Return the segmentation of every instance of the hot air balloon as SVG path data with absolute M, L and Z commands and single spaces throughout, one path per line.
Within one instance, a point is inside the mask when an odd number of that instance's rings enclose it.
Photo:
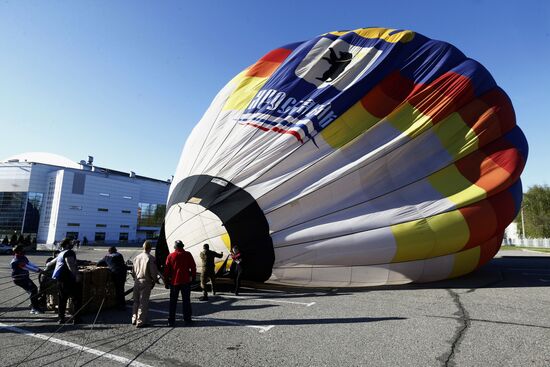
M 527 141 L 516 123 L 512 103 L 483 66 L 446 42 L 434 40 L 409 30 L 368 28 L 327 33 L 309 40 L 274 49 L 237 75 L 221 90 L 187 139 L 170 189 L 161 242 L 171 244 L 179 238 L 197 259 L 204 242 L 217 252 L 239 246 L 243 259 L 245 279 L 309 286 L 363 286 L 440 280 L 467 274 L 489 261 L 501 246 L 504 230 L 519 211 L 522 195 L 520 175 L 527 158 Z

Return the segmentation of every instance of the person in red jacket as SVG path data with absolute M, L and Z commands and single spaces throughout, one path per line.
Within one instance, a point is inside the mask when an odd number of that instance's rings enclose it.
M 176 240 L 174 248 L 176 250 L 167 256 L 164 272 L 164 276 L 166 288 L 170 288 L 170 300 L 168 326 L 175 326 L 175 316 L 177 303 L 180 291 L 182 295 L 183 311 L 185 325 L 190 325 L 192 321 L 191 317 L 192 313 L 190 298 L 190 285 L 196 275 L 196 265 L 192 255 L 183 249 L 184 246 L 181 240 Z

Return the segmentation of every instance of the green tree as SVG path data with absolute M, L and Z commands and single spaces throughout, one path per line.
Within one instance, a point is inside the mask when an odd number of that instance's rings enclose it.
M 550 238 L 550 186 L 546 185 L 533 185 L 523 196 L 523 210 L 525 229 L 525 236 L 532 238 Z M 522 222 L 521 211 L 516 219 L 516 220 L 521 231 Z

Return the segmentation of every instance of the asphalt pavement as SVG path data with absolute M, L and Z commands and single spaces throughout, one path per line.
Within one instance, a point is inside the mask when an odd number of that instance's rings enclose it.
M 200 292 L 192 292 L 194 326 L 185 327 L 180 317 L 175 328 L 167 327 L 168 291 L 161 286 L 153 288 L 150 309 L 151 328 L 137 329 L 130 324 L 130 310 L 103 310 L 98 314 L 84 315 L 84 324 L 59 326 L 55 322 L 55 314 L 31 315 L 23 291 L 11 283 L 9 268 L 10 255 L 0 256 L 0 366 L 222 366 L 550 366 L 550 255 L 520 251 L 502 251 L 488 265 L 465 277 L 434 283 L 355 289 L 307 289 L 248 283 L 238 297 L 230 293 L 231 283 L 221 284 L 219 293 L 207 302 L 199 302 Z M 100 260 L 106 248 L 82 248 L 77 252 L 80 259 Z M 48 254 L 35 253 L 28 257 L 37 264 L 43 264 Z M 126 248 L 120 250 L 126 259 L 135 256 L 140 249 Z

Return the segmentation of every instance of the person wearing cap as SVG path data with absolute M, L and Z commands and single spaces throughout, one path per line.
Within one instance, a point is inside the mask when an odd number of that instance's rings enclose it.
M 212 294 L 215 295 L 215 266 L 214 262 L 215 258 L 221 258 L 223 255 L 223 251 L 222 253 L 218 253 L 209 249 L 209 244 L 203 244 L 203 251 L 199 254 L 202 262 L 202 272 L 200 278 L 201 283 L 201 287 L 203 291 L 203 297 L 199 298 L 202 302 L 208 300 L 208 293 L 206 289 L 207 282 L 210 280 L 212 287 Z
M 170 302 L 168 324 L 170 326 L 175 326 L 175 316 L 177 303 L 180 293 L 182 294 L 183 312 L 185 325 L 190 325 L 192 322 L 192 311 L 190 299 L 190 285 L 196 274 L 196 265 L 192 255 L 183 249 L 184 245 L 181 240 L 176 240 L 174 248 L 176 250 L 167 256 L 164 272 L 165 286 L 170 289 Z
M 68 299 L 72 298 L 74 310 L 71 321 L 75 324 L 80 323 L 80 318 L 79 314 L 81 310 L 82 291 L 78 281 L 79 277 L 78 271 L 76 253 L 72 250 L 73 244 L 71 239 L 66 238 L 60 243 L 61 251 L 57 257 L 48 263 L 46 267 L 55 266 L 52 277 L 53 279 L 57 280 L 58 288 L 58 323 L 62 324 L 65 323 L 65 313 Z
M 104 258 L 98 262 L 97 266 L 108 266 L 111 272 L 113 281 L 115 285 L 115 292 L 117 303 L 119 309 L 125 309 L 126 302 L 125 301 L 125 289 L 124 289 L 127 277 L 127 268 L 122 254 L 120 254 L 115 246 L 111 246 L 108 250 L 108 254 Z
M 29 272 L 30 271 L 38 273 L 42 271 L 40 268 L 28 260 L 29 259 L 25 256 L 24 245 L 17 245 L 13 250 L 14 252 L 14 256 L 10 263 L 12 271 L 11 277 L 15 285 L 19 286 L 29 294 L 31 303 L 31 307 L 30 314 L 39 314 L 43 313 L 39 305 L 38 296 L 38 289 L 34 282 L 30 279 Z
M 152 289 L 155 283 L 158 283 L 158 270 L 156 264 L 155 258 L 150 254 L 152 247 L 151 241 L 146 240 L 143 245 L 143 252 L 133 259 L 133 273 L 135 277 L 133 292 L 133 301 L 132 324 L 139 328 L 146 327 L 148 324 L 148 311 L 150 295 Z

